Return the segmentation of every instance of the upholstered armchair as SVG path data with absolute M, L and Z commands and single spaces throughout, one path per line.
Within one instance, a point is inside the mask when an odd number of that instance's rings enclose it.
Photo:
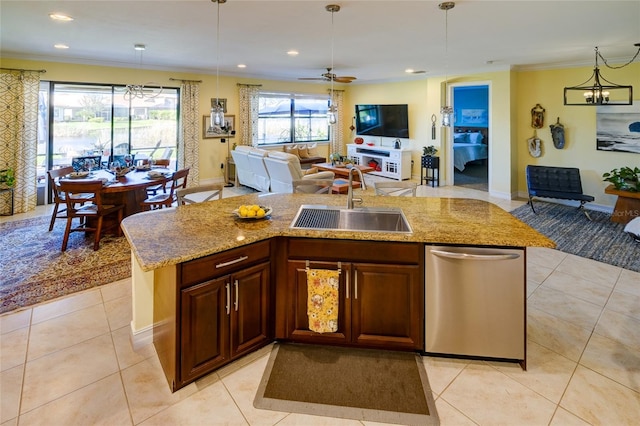
M 317 173 L 317 169 L 313 168 L 304 171 L 301 167 L 299 158 L 295 155 L 283 152 L 275 151 L 269 151 L 268 156 L 264 158 L 264 162 L 268 171 L 271 181 L 271 192 L 282 193 L 294 193 L 293 181 L 303 179 L 334 179 L 334 173 L 326 171 Z

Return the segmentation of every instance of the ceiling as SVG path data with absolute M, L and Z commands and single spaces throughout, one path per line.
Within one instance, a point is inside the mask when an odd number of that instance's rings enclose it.
M 53 1 L 2 0 L 0 6 L 0 54 L 2 58 L 13 58 L 214 74 L 219 59 L 219 74 L 277 80 L 295 80 L 300 77 L 319 77 L 331 64 L 332 33 L 334 41 L 334 71 L 339 76 L 354 76 L 358 79 L 352 84 L 394 81 L 512 69 L 535 69 L 593 65 L 595 45 L 610 63 L 626 62 L 634 55 L 640 42 L 640 0 L 612 1 L 554 0 L 512 1 L 461 0 L 447 13 L 438 8 L 440 1 L 358 0 L 346 1 L 286 0 L 230 0 L 220 6 L 219 52 L 216 52 L 216 13 L 218 5 L 208 0 L 101 1 L 97 0 Z M 54 22 L 48 16 L 51 12 L 66 13 L 75 19 L 71 22 Z M 330 13 L 324 9 L 330 3 L 341 5 L 341 10 L 333 15 L 333 32 Z M 135 43 L 146 44 L 146 50 L 141 54 L 133 49 Z M 61 50 L 53 48 L 54 43 L 66 43 L 70 49 Z M 295 58 L 286 54 L 291 48 L 300 52 Z M 404 73 L 407 68 L 426 72 L 417 74 Z M 448 38 L 444 34 L 448 20 Z

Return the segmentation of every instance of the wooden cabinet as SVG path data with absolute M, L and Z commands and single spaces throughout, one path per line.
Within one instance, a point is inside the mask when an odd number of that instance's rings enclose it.
M 424 307 L 421 246 L 415 244 L 343 241 L 339 240 L 304 240 L 290 239 L 288 245 L 286 292 L 290 299 L 281 308 L 287 310 L 277 317 L 287 323 L 277 329 L 284 330 L 284 336 L 276 336 L 295 341 L 310 343 L 352 345 L 392 349 L 418 350 L 423 348 Z M 307 311 L 307 260 L 310 268 L 323 269 L 340 269 L 338 330 L 334 333 L 317 333 L 309 330 Z M 295 259 L 306 256 L 305 260 Z M 364 257 L 370 258 L 366 263 Z
M 255 244 L 180 264 L 175 268 L 176 284 L 173 289 L 175 296 L 175 316 L 162 317 L 162 309 L 154 313 L 154 342 L 170 385 L 174 391 L 236 358 L 267 344 L 273 339 L 272 332 L 270 282 L 271 271 L 270 254 L 270 241 Z M 154 300 L 163 301 L 170 299 L 169 290 L 156 288 Z

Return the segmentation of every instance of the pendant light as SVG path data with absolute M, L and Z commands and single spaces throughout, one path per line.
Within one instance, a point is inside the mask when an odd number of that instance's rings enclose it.
M 226 3 L 226 0 L 210 0 L 213 2 L 217 3 L 217 12 L 216 35 L 216 95 L 215 102 L 212 106 L 210 114 L 210 129 L 221 129 L 225 127 L 224 110 L 219 98 L 219 74 L 220 52 L 220 4 Z
M 130 102 L 134 99 L 143 99 L 150 100 L 159 96 L 163 90 L 162 86 L 152 82 L 146 82 L 148 83 L 134 84 L 129 84 L 125 86 L 124 99 Z M 142 69 L 143 53 L 146 49 L 146 44 L 134 44 L 134 51 L 137 57 L 139 51 L 139 69 Z M 149 86 L 150 85 L 159 86 L 158 90 L 154 90 L 149 87 L 145 88 L 145 85 Z
M 448 75 L 448 11 L 455 6 L 455 2 L 444 2 L 437 5 L 440 9 L 445 11 L 445 83 L 444 87 L 445 91 L 445 105 L 441 107 L 441 113 L 442 123 L 441 123 L 443 127 L 450 127 L 451 125 L 452 116 L 454 112 L 452 106 L 447 105 L 446 99 L 447 101 Z
M 623 105 L 632 105 L 633 101 L 633 87 L 629 85 L 618 85 L 607 80 L 600 74 L 598 63 L 600 57 L 606 66 L 613 69 L 622 68 L 633 62 L 640 55 L 640 42 L 633 45 L 639 48 L 631 60 L 620 66 L 615 67 L 609 66 L 604 58 L 599 52 L 598 47 L 595 47 L 595 62 L 594 71 L 587 81 L 579 85 L 564 88 L 564 105 L 573 106 Z
M 330 97 L 328 113 L 327 112 L 328 123 L 332 125 L 336 124 L 337 120 L 336 114 L 337 110 L 336 106 L 334 102 L 334 81 L 335 77 L 334 68 L 334 13 L 340 11 L 340 5 L 330 4 L 332 5 L 327 5 L 325 9 L 329 12 L 331 12 L 331 69 L 328 74 L 330 79 Z

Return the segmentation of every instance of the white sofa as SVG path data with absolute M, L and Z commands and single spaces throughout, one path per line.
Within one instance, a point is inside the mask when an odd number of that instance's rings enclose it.
M 263 158 L 268 155 L 268 151 L 248 146 L 239 145 L 231 153 L 235 164 L 238 180 L 240 184 L 254 189 L 261 192 L 268 192 L 270 187 L 270 179 L 264 164 Z
M 269 151 L 269 155 L 263 159 L 271 180 L 271 192 L 282 193 L 294 193 L 293 181 L 303 179 L 334 179 L 334 173 L 329 171 L 317 172 L 317 169 L 302 170 L 299 158 L 295 155 L 278 151 Z

